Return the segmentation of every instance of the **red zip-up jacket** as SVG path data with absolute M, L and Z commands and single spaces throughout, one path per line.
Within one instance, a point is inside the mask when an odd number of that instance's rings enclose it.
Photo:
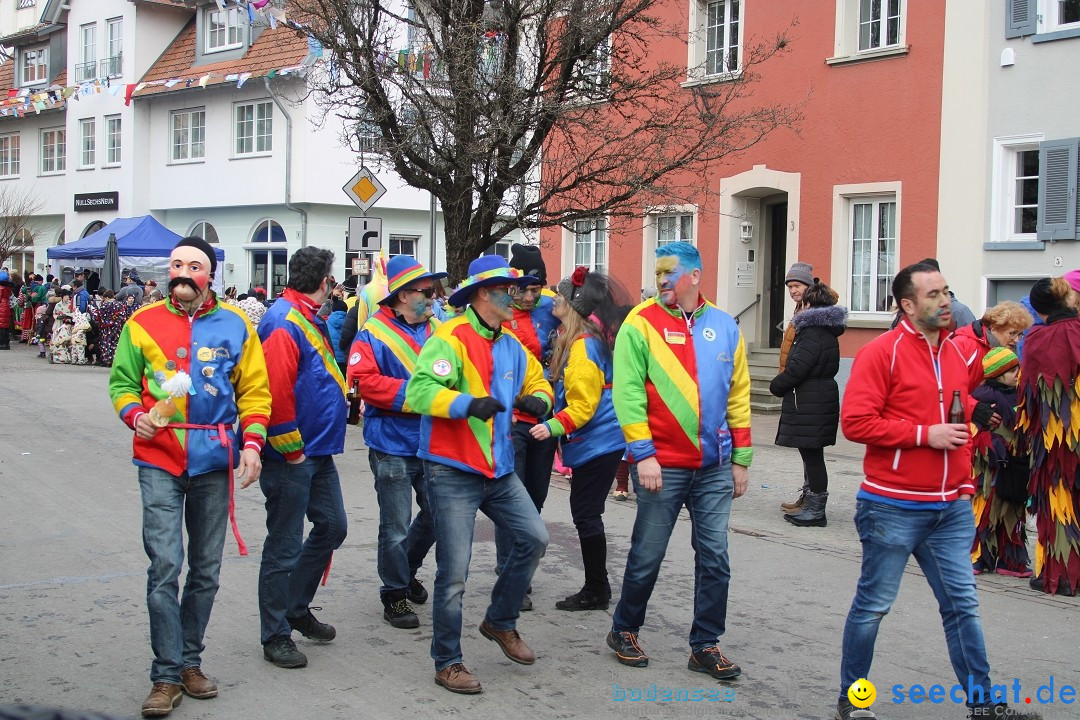
M 850 441 L 866 444 L 862 489 L 870 493 L 902 500 L 935 502 L 956 500 L 959 494 L 973 494 L 970 444 L 948 452 L 928 446 L 929 426 L 947 422 L 948 410 L 954 391 L 959 391 L 969 419 L 974 400 L 968 396 L 974 371 L 982 374 L 981 364 L 966 365 L 964 356 L 951 338 L 941 340 L 940 347 L 935 347 L 905 319 L 892 330 L 876 338 L 857 353 L 845 391 L 841 415 L 842 431 Z

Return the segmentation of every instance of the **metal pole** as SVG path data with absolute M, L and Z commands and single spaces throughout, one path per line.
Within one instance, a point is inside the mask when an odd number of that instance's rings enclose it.
M 430 196 L 430 213 L 429 228 L 430 260 L 429 271 L 434 272 L 438 271 L 437 264 L 436 237 L 436 199 L 433 192 L 429 192 Z

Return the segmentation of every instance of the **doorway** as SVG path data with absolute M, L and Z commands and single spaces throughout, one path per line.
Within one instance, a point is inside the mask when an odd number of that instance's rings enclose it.
M 784 281 L 786 269 L 787 222 L 788 202 L 781 202 L 768 206 L 767 216 L 769 220 L 770 248 L 768 293 L 769 297 L 769 348 L 780 348 L 783 338 L 783 327 L 786 290 Z

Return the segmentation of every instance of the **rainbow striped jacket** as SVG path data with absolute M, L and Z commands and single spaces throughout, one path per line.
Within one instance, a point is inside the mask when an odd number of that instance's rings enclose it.
M 192 378 L 191 393 L 175 400 L 177 410 L 172 422 L 210 425 L 225 424 L 231 439 L 235 423 L 239 419 L 245 447 L 262 448 L 271 411 L 271 398 L 262 346 L 249 320 L 239 308 L 219 301 L 213 295 L 191 318 L 166 299 L 137 310 L 123 327 L 110 373 L 109 392 L 115 411 L 130 427 L 159 400 L 169 396 L 159 385 L 183 370 Z M 176 476 L 186 471 L 191 477 L 236 465 L 240 449 L 234 441 L 234 456 L 230 459 L 217 438 L 217 430 L 187 430 L 170 428 L 157 431 L 149 441 L 134 437 L 134 464 L 161 469 Z
M 582 335 L 573 342 L 562 376 L 554 386 L 556 396 L 555 415 L 545 423 L 554 436 L 560 437 L 563 463 L 570 468 L 575 468 L 601 455 L 626 449 L 626 442 L 612 403 L 612 358 L 606 353 L 600 340 L 590 335 Z
M 731 316 L 703 298 L 689 319 L 677 308 L 671 310 L 653 298 L 633 308 L 620 330 L 615 344 L 613 398 L 616 414 L 623 428 L 631 459 L 636 462 L 655 455 L 661 467 L 697 469 L 730 459 L 735 464 L 749 466 L 752 460 L 750 397 L 750 380 L 744 342 L 738 327 Z
M 514 451 L 511 436 L 513 405 L 518 397 L 528 395 L 539 397 L 551 408 L 554 393 L 539 362 L 512 333 L 486 328 L 470 306 L 465 312 L 440 326 L 424 345 L 417 359 L 415 370 L 406 387 L 405 401 L 414 411 L 422 414 L 418 457 L 491 478 L 500 478 L 514 471 Z M 495 397 L 506 408 L 486 421 L 468 416 L 468 406 L 475 397 Z

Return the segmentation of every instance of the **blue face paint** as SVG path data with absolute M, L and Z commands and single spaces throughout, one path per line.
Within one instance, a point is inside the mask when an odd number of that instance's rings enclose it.
M 513 302 L 513 299 L 505 289 L 501 288 L 494 293 L 492 300 L 495 306 L 502 310 L 509 310 Z

